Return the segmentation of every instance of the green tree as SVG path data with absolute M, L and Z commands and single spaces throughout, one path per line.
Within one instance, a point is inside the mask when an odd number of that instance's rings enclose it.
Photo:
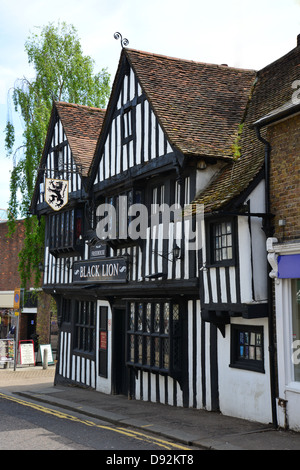
M 22 78 L 16 81 L 12 93 L 12 99 L 15 110 L 21 117 L 23 125 L 23 143 L 15 150 L 15 129 L 12 121 L 8 120 L 5 131 L 5 144 L 7 155 L 14 159 L 14 167 L 11 176 L 10 184 L 9 217 L 9 233 L 13 233 L 15 229 L 15 220 L 19 217 L 25 218 L 25 238 L 24 247 L 20 255 L 19 271 L 23 288 L 33 279 L 35 286 L 39 285 L 41 275 L 38 266 L 43 257 L 44 247 L 44 224 L 39 222 L 36 217 L 27 213 L 33 194 L 39 164 L 42 154 L 53 101 L 64 101 L 88 106 L 105 107 L 110 93 L 110 77 L 106 69 L 102 69 L 99 73 L 94 74 L 94 62 L 91 57 L 83 55 L 77 31 L 73 25 L 68 25 L 64 22 L 57 25 L 51 23 L 41 28 L 39 34 L 31 34 L 25 44 L 28 60 L 35 70 L 35 79 Z

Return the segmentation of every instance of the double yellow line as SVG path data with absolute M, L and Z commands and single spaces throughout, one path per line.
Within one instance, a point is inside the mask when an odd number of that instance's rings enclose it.
M 0 398 L 6 399 L 19 404 L 36 410 L 59 418 L 64 419 L 83 424 L 87 426 L 103 429 L 115 432 L 135 439 L 154 444 L 158 446 L 167 450 L 172 450 L 176 449 L 185 450 L 190 450 L 189 448 L 182 445 L 177 444 L 166 441 L 158 438 L 154 436 L 150 436 L 141 432 L 130 430 L 125 429 L 125 428 L 102 425 L 97 424 L 91 421 L 85 419 L 81 419 L 75 416 L 34 403 L 28 402 L 6 394 L 0 393 Z

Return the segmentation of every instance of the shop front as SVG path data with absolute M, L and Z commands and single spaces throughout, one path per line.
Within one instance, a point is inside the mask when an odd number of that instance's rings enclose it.
M 278 381 L 278 417 L 279 425 L 283 427 L 289 427 L 290 429 L 299 430 L 300 416 L 300 246 L 298 242 L 283 243 L 279 243 L 274 239 L 269 239 L 268 250 L 268 258 L 272 267 L 271 275 L 274 279 L 277 339 Z

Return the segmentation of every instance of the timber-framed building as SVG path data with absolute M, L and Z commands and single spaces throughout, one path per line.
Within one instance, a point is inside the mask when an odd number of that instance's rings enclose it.
M 31 210 L 40 217 L 46 217 L 46 234 L 43 289 L 55 297 L 58 308 L 60 335 L 56 382 L 63 381 L 88 387 L 107 393 L 124 394 L 134 399 L 154 401 L 172 405 L 218 410 L 225 414 L 265 422 L 274 420 L 274 389 L 273 338 L 270 334 L 270 312 L 268 306 L 268 271 L 266 253 L 266 237 L 271 235 L 264 145 L 257 138 L 253 124 L 261 116 L 275 108 L 277 63 L 260 72 L 184 60 L 123 48 L 107 109 L 103 110 L 64 103 L 54 103 Z M 133 237 L 128 228 L 138 214 L 130 212 L 132 205 L 145 208 L 148 214 L 142 237 Z M 189 219 L 163 219 L 161 208 L 174 206 L 191 209 Z M 196 248 L 190 249 L 186 234 L 192 231 L 198 241 Z M 106 229 L 113 228 L 108 237 L 99 237 L 101 220 Z M 196 222 L 199 209 L 203 216 L 200 223 Z M 273 85 L 272 100 L 267 92 Z M 294 66 L 287 61 L 292 72 Z

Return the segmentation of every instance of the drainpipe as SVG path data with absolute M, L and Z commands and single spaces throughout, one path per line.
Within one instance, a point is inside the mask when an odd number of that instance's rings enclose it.
M 270 268 L 269 266 L 267 282 L 268 300 L 268 310 L 269 342 L 270 379 L 271 398 L 272 416 L 272 423 L 277 429 L 278 425 L 276 402 L 276 376 L 275 353 L 276 352 L 274 340 L 273 307 L 274 309 L 273 297 L 272 280 L 269 274 Z M 265 148 L 265 206 L 266 216 L 263 228 L 267 238 L 272 236 L 273 234 L 271 230 L 270 215 L 270 159 L 271 147 L 270 143 L 261 136 L 259 126 L 255 126 L 257 138 L 264 144 Z

